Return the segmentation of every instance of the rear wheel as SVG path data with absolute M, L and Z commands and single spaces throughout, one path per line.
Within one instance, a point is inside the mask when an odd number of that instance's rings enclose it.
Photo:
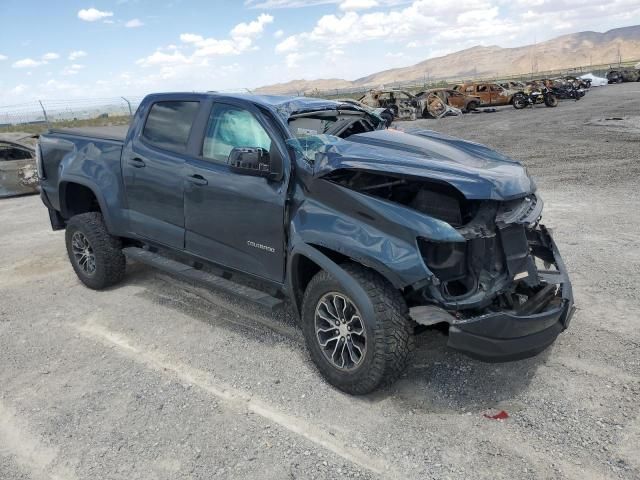
M 351 394 L 364 394 L 395 381 L 403 371 L 414 341 L 412 325 L 408 318 L 407 307 L 400 293 L 379 275 L 356 264 L 345 264 L 343 268 L 366 291 L 366 300 L 360 303 L 338 282 L 326 272 L 321 271 L 311 280 L 305 292 L 302 308 L 302 326 L 307 346 L 315 365 L 328 382 L 337 388 Z
M 558 101 L 557 97 L 553 94 L 549 93 L 544 96 L 544 101 L 546 106 L 549 107 L 555 107 L 558 105 Z
M 65 238 L 68 255 L 73 268 L 79 279 L 89 288 L 99 290 L 115 284 L 122 280 L 125 273 L 126 261 L 120 240 L 108 233 L 101 214 L 96 212 L 89 212 L 72 217 L 67 224 Z

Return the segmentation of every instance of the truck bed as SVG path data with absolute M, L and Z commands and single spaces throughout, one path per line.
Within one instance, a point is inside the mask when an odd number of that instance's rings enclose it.
M 68 128 L 50 129 L 49 133 L 73 135 L 75 136 L 96 138 L 103 140 L 111 140 L 124 142 L 128 131 L 129 125 L 122 125 L 120 126 L 85 127 L 77 128 Z

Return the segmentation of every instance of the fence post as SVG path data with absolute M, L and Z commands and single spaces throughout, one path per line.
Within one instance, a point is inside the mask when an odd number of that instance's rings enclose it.
M 120 97 L 127 103 L 128 107 L 130 116 L 131 117 L 133 116 L 132 109 L 130 101 L 126 98 L 124 97 Z
M 44 115 L 44 118 L 48 128 L 50 128 L 51 127 L 48 119 L 47 113 L 43 104 L 41 100 L 38 100 Z

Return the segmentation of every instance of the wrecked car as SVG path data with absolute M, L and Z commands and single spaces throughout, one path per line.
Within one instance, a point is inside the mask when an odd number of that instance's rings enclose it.
M 393 110 L 394 118 L 400 120 L 414 120 L 420 116 L 423 110 L 421 105 L 414 95 L 406 91 L 388 89 L 390 90 L 371 90 L 357 100 L 370 107 L 388 109 Z
M 103 289 L 123 281 L 127 257 L 200 284 L 227 291 L 271 309 L 288 299 L 298 319 L 312 360 L 329 383 L 351 394 L 365 394 L 393 381 L 403 372 L 417 332 L 435 324 L 448 328 L 448 346 L 487 361 L 505 361 L 532 356 L 546 348 L 568 327 L 573 311 L 573 296 L 568 274 L 550 231 L 540 223 L 544 201 L 523 165 L 485 146 L 425 130 L 402 132 L 385 128 L 380 119 L 355 105 L 319 99 L 204 93 L 170 93 L 145 96 L 129 128 L 53 129 L 40 136 L 41 195 L 54 230 L 64 230 L 69 261 L 80 281 L 91 289 Z
M 519 81 L 505 81 L 503 82 L 499 82 L 498 84 L 507 90 L 520 91 L 522 91 L 526 86 L 525 82 Z
M 512 103 L 513 97 L 517 90 L 507 89 L 497 83 L 481 82 L 477 82 L 473 83 L 467 83 L 456 85 L 453 89 L 466 95 L 474 96 L 479 98 L 481 102 L 481 106 L 497 106 L 508 105 Z
M 34 193 L 38 193 L 39 178 L 36 170 L 35 151 L 35 147 L 36 137 L 26 134 L 0 134 L 0 198 L 4 197 Z
M 421 115 L 426 118 L 438 118 L 445 115 L 457 115 L 475 110 L 481 105 L 481 101 L 479 97 L 464 94 L 453 89 L 441 88 L 423 91 L 416 94 L 416 98 L 424 107 Z M 448 109 L 444 106 L 453 107 Z
M 640 71 L 635 69 L 612 69 L 607 73 L 606 77 L 609 84 L 619 83 L 626 82 L 633 82 L 640 81 Z

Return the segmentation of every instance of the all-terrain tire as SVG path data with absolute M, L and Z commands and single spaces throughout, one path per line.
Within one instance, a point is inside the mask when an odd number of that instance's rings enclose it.
M 65 235 L 66 245 L 69 258 L 75 272 L 80 280 L 88 287 L 95 290 L 104 289 L 121 281 L 125 275 L 126 259 L 122 251 L 122 245 L 120 239 L 109 234 L 105 225 L 101 214 L 97 212 L 90 212 L 73 216 L 67 223 Z M 77 231 L 87 240 L 93 254 L 95 267 L 93 273 L 88 273 L 81 265 L 73 250 L 72 241 Z
M 368 307 L 375 313 L 372 318 L 362 318 L 366 334 L 366 349 L 360 364 L 353 371 L 346 371 L 336 368 L 325 356 L 316 335 L 315 322 L 316 306 L 326 293 L 335 292 L 346 295 L 345 288 L 325 271 L 321 271 L 314 276 L 308 285 L 303 298 L 301 314 L 303 331 L 310 356 L 320 372 L 329 383 L 342 391 L 352 394 L 365 394 L 392 383 L 400 376 L 405 369 L 408 357 L 414 346 L 414 327 L 408 316 L 408 308 L 400 293 L 393 286 L 377 273 L 354 263 L 340 265 L 366 292 L 370 305 L 362 305 L 350 298 L 361 313 Z

